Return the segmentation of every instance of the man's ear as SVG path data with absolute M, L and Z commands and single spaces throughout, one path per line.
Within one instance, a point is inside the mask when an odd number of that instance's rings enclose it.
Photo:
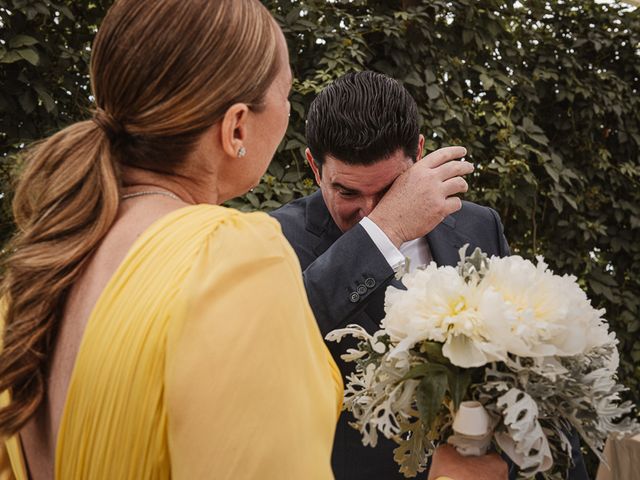
M 247 120 L 249 112 L 248 106 L 243 103 L 235 103 L 226 111 L 221 123 L 221 142 L 223 150 L 226 154 L 232 157 L 244 156 L 244 154 L 238 154 L 241 150 L 246 152 L 245 147 L 245 143 L 247 136 Z
M 321 171 L 319 167 L 317 166 L 315 161 L 311 153 L 309 148 L 306 148 L 305 152 L 306 158 L 314 174 L 316 181 L 316 182 L 319 186 L 321 182 Z
M 421 134 L 420 133 L 419 138 L 418 151 L 416 159 L 416 161 L 419 161 L 423 156 L 425 139 L 423 135 Z

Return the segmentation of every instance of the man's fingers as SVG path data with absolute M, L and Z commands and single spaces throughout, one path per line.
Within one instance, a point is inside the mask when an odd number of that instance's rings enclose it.
M 460 198 L 453 196 L 445 199 L 444 205 L 445 212 L 444 217 L 456 212 L 462 208 L 462 202 Z
M 424 157 L 421 161 L 426 163 L 432 168 L 437 167 L 451 160 L 459 159 L 465 156 L 467 152 L 466 148 L 459 146 L 453 146 L 441 148 L 431 153 Z
M 469 174 L 474 171 L 474 165 L 471 163 L 463 161 L 458 161 L 452 160 L 441 165 L 433 169 L 433 170 L 436 175 L 441 181 L 445 181 L 452 178 Z
M 455 177 L 447 180 L 442 183 L 442 192 L 446 198 L 447 197 L 455 195 L 459 193 L 463 193 L 468 191 L 468 184 L 464 178 L 460 177 Z

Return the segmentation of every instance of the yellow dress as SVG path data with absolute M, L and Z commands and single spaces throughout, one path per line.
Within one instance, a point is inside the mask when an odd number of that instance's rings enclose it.
M 182 208 L 157 221 L 137 240 L 101 295 L 86 326 L 69 387 L 57 443 L 55 472 L 58 479 L 308 479 L 332 479 L 330 460 L 334 432 L 342 395 L 342 379 L 321 337 L 306 297 L 298 261 L 274 220 L 261 213 L 245 214 L 221 207 L 204 205 Z M 24 462 L 19 442 L 15 437 L 0 444 L 0 479 L 24 479 Z

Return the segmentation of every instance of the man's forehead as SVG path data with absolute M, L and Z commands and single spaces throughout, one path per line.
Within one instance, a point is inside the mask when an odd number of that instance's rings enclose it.
M 403 172 L 412 165 L 412 160 L 402 154 L 389 157 L 370 164 L 350 164 L 328 155 L 323 166 L 323 174 L 326 180 L 334 187 L 360 191 L 375 191 L 386 188 Z

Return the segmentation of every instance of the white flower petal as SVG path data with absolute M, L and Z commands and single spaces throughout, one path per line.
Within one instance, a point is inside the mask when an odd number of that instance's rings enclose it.
M 489 362 L 487 356 L 475 344 L 471 339 L 464 335 L 457 335 L 455 336 L 450 336 L 445 343 L 442 351 L 444 356 L 448 358 L 453 364 L 463 368 L 477 367 L 482 366 Z

